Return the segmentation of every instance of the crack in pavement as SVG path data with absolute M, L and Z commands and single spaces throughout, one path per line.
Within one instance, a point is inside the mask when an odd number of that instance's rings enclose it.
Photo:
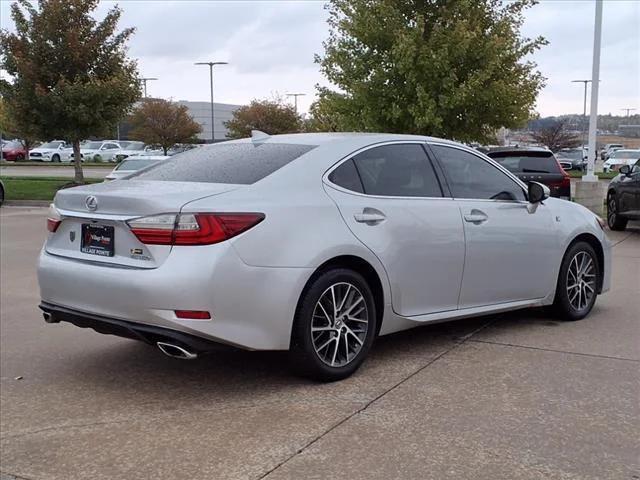
M 627 361 L 636 363 L 640 363 L 640 360 L 622 357 L 618 357 L 598 354 L 593 354 L 560 350 L 548 348 L 530 346 L 485 340 L 474 339 L 469 341 L 476 343 L 481 343 L 502 346 L 535 350 L 542 351 L 572 355 L 614 360 Z
M 470 333 L 459 338 L 453 345 L 430 360 L 425 364 L 378 395 L 364 405 L 333 425 L 298 449 L 294 453 L 260 476 L 257 480 L 264 479 L 287 463 L 291 460 L 311 447 L 327 435 L 357 415 L 367 410 L 373 404 L 388 394 L 395 390 L 403 384 L 451 352 L 459 348 L 472 338 L 471 337 L 492 324 L 496 320 L 490 320 Z

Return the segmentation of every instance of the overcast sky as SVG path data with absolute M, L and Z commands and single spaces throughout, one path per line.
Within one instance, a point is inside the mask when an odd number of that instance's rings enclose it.
M 254 99 L 290 92 L 302 92 L 308 95 L 299 99 L 300 111 L 306 111 L 313 100 L 316 83 L 325 84 L 313 59 L 315 53 L 322 53 L 322 42 L 328 35 L 324 2 L 311 0 L 289 1 L 124 0 L 119 2 L 103 0 L 98 11 L 99 17 L 117 2 L 124 11 L 121 26 L 134 26 L 138 29 L 130 44 L 130 55 L 138 59 L 141 76 L 160 78 L 148 84 L 149 95 L 180 100 L 209 100 L 208 68 L 193 66 L 196 61 L 227 61 L 231 64 L 215 70 L 215 102 L 242 104 Z M 543 34 L 551 43 L 533 56 L 541 72 L 548 78 L 546 87 L 538 98 L 537 109 L 542 116 L 582 112 L 583 85 L 569 83 L 573 79 L 588 79 L 591 75 L 594 11 L 594 0 L 544 0 L 528 12 L 522 34 L 532 37 Z M 606 0 L 604 5 L 599 112 L 622 114 L 622 108 L 640 108 L 640 0 Z M 0 0 L 1 28 L 12 28 L 8 0 Z

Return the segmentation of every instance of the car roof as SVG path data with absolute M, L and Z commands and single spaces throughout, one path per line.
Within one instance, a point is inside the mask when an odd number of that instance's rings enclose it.
M 552 153 L 549 149 L 545 147 L 523 146 L 522 147 L 518 146 L 506 146 L 504 147 L 494 147 L 489 149 L 488 153 L 496 153 L 498 152 L 503 153 L 514 152 L 512 153 L 535 152 L 547 152 Z
M 271 135 L 255 140 L 257 143 L 281 143 L 298 144 L 318 146 L 331 143 L 340 142 L 352 142 L 355 144 L 370 144 L 389 141 L 422 141 L 444 143 L 449 143 L 453 145 L 461 145 L 460 143 L 440 138 L 426 136 L 405 134 L 376 133 L 360 132 L 323 132 L 319 133 L 303 133 L 291 134 Z M 251 137 L 242 139 L 217 143 L 247 143 L 252 141 Z

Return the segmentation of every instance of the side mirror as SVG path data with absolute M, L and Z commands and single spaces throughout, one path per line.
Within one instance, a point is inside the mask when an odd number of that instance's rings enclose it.
M 624 165 L 619 168 L 619 172 L 624 175 L 627 176 L 629 176 L 632 172 L 632 170 L 630 166 L 628 165 Z
M 531 204 L 535 204 L 540 203 L 550 197 L 550 191 L 548 187 L 538 182 L 533 181 L 528 183 L 528 199 Z

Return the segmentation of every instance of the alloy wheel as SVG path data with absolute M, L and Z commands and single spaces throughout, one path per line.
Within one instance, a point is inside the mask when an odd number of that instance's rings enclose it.
M 567 295 L 570 304 L 576 311 L 580 311 L 588 307 L 595 294 L 596 286 L 596 268 L 594 260 L 586 251 L 580 251 L 574 255 L 569 265 L 567 276 Z
M 342 367 L 353 361 L 358 355 L 365 341 L 369 326 L 369 314 L 365 300 L 362 294 L 353 284 L 341 282 L 332 285 L 323 292 L 315 306 L 311 323 L 311 336 L 314 349 L 318 357 L 324 363 L 332 367 Z

